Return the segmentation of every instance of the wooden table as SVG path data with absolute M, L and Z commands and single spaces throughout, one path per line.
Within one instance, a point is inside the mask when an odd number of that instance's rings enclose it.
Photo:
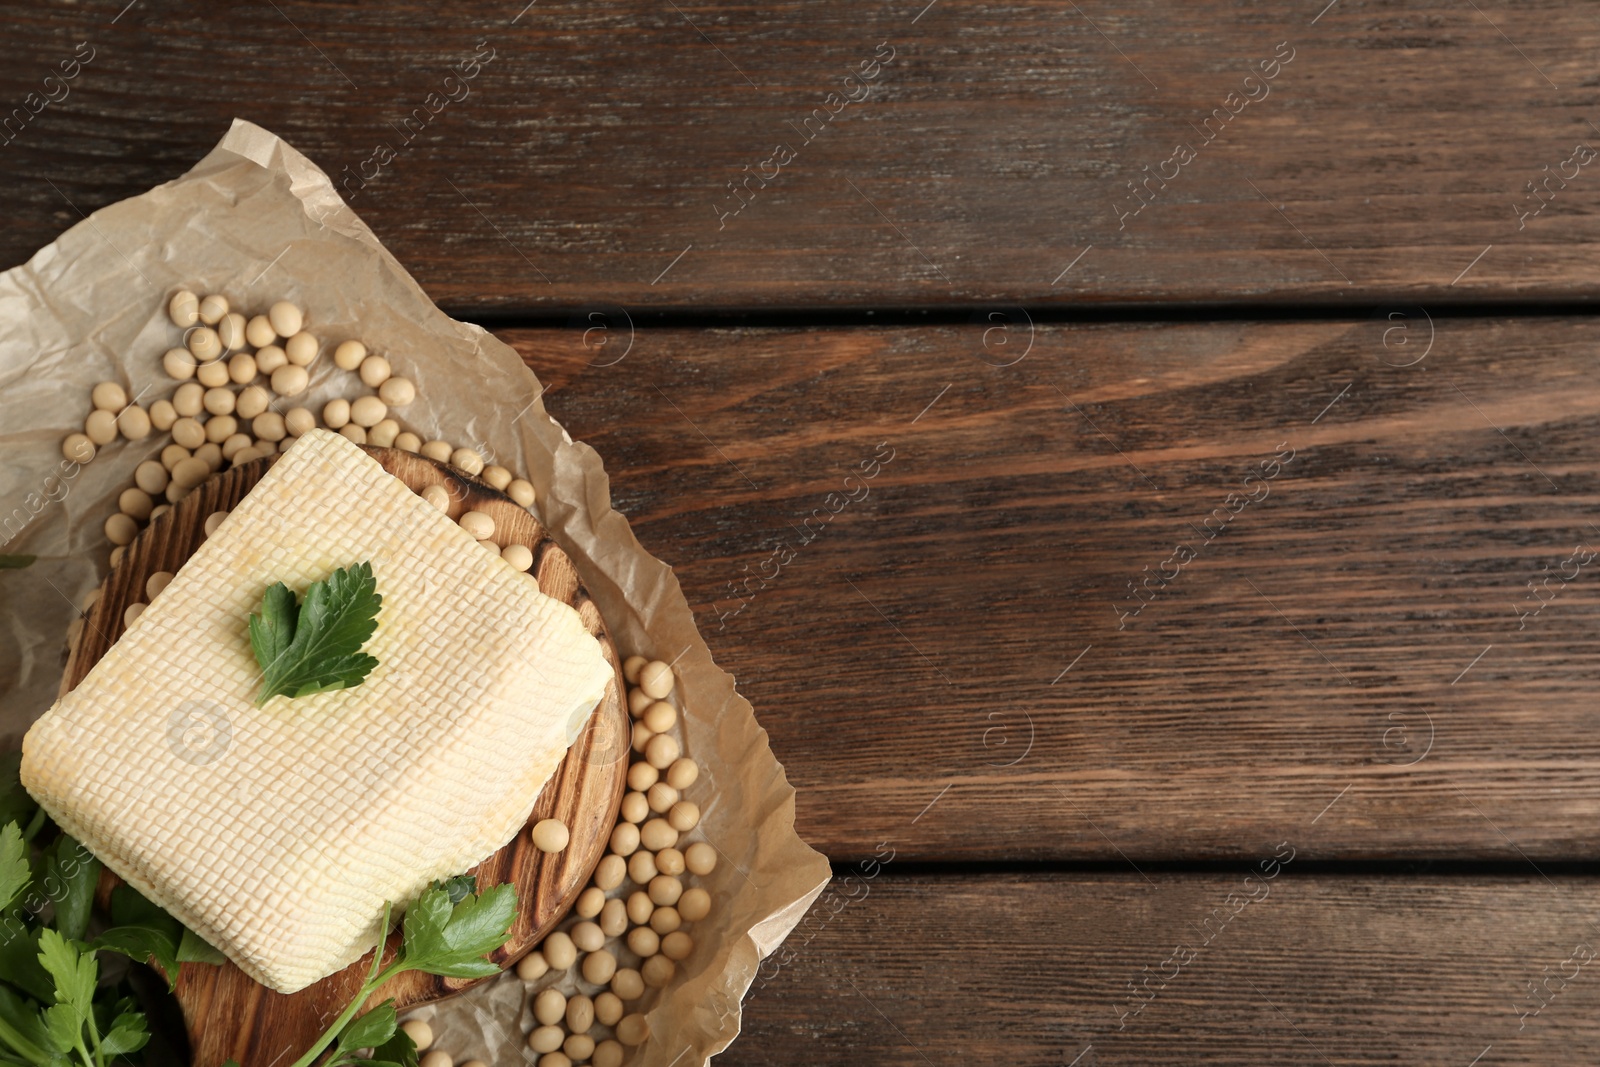
M 240 115 L 282 134 L 336 176 L 363 217 L 447 310 L 500 331 L 548 384 L 551 411 L 606 458 L 615 499 L 647 546 L 674 565 L 718 660 L 738 676 L 799 790 L 799 830 L 835 861 L 836 882 L 757 981 L 730 1064 L 1594 1063 L 1600 1053 L 1595 817 L 1600 813 L 1600 491 L 1593 298 L 1600 294 L 1595 55 L 1600 27 L 1585 8 L 1561 2 L 1127 3 L 667 4 L 209 5 L 101 0 L 48 10 L 5 4 L 0 102 L 18 104 L 83 40 L 94 51 L 64 97 L 6 131 L 1 259 L 15 264 L 83 213 L 179 174 Z

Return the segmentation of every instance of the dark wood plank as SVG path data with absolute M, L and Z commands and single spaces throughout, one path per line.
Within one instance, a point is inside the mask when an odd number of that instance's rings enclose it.
M 1005 1063 L 1022 1065 L 1277 1064 L 1577 1064 L 1600 1059 L 1600 984 L 1594 980 L 1597 933 L 1588 915 L 1595 886 L 1589 879 L 1544 880 L 1538 876 L 1469 879 L 1296 877 L 1291 864 L 1274 881 L 1243 884 L 1244 870 L 1232 875 L 1124 875 L 856 878 L 820 904 L 765 968 L 745 1006 L 743 1034 L 723 1059 L 730 1065 Z M 1132 984 L 1149 1002 L 1129 1018 Z M 1532 1000 L 1527 986 L 1547 983 L 1549 991 Z M 1259 897 L 1236 912 L 1228 898 Z
M 260 4 L 237 7 L 102 0 L 71 6 L 0 5 L 0 109 L 47 105 L 12 122 L 1 183 L 12 221 L 0 235 L 0 264 L 16 264 L 88 211 L 178 175 L 209 149 L 237 114 L 279 132 L 333 174 L 381 238 L 450 310 L 574 313 L 595 305 L 821 307 L 1321 300 L 1366 303 L 1389 299 L 1594 298 L 1599 178 L 1573 158 L 1576 145 L 1600 143 L 1591 121 L 1600 93 L 1589 72 L 1600 29 L 1584 8 L 1557 0 L 1530 3 L 1360 0 L 1296 5 L 1148 0 L 1114 6 L 1058 1 L 908 4 L 868 12 L 853 4 L 620 3 L 599 8 L 569 0 L 441 5 Z M 843 84 L 883 43 L 888 61 L 865 90 Z M 46 82 L 85 40 L 94 57 L 70 82 Z M 450 80 L 453 65 L 483 56 L 471 81 Z M 846 105 L 827 96 L 840 88 L 867 98 Z M 1195 152 L 1189 163 L 1168 163 L 1180 143 Z M 783 143 L 796 158 L 762 166 Z M 1246 83 L 1264 62 L 1275 78 Z
M 622 699 L 621 660 L 594 603 L 580 582 L 572 560 L 547 535 L 541 523 L 503 493 L 476 478 L 417 455 L 390 448 L 370 448 L 373 457 L 415 492 L 438 484 L 447 488 L 451 519 L 475 509 L 491 515 L 504 543 L 522 543 L 534 551 L 534 569 L 543 592 L 574 606 L 614 667 L 616 680 L 596 710 L 594 721 L 569 751 L 541 793 L 526 825 L 556 817 L 572 829 L 572 846 L 555 855 L 538 851 L 523 833 L 472 869 L 482 887 L 510 882 L 518 887 L 519 909 L 506 943 L 489 957 L 508 968 L 540 942 L 566 914 L 602 856 L 625 789 L 626 750 L 617 743 L 632 725 Z M 279 994 L 257 983 L 234 965 L 183 964 L 176 983 L 195 1063 L 205 1067 L 229 1060 L 247 1064 L 266 1061 L 281 1047 L 309 1047 L 363 985 L 373 968 L 372 953 L 294 994 Z M 108 578 L 86 621 L 63 678 L 63 693 L 79 684 L 125 629 L 122 616 L 129 605 L 143 602 L 147 578 L 158 572 L 176 572 L 203 541 L 206 516 L 233 508 L 268 470 L 267 460 L 258 460 L 211 477 L 143 531 Z M 373 1004 L 392 998 L 401 1009 L 442 999 L 484 981 L 438 977 L 412 972 L 391 979 L 372 994 Z M 101 895 L 105 902 L 118 879 L 108 871 L 102 874 Z M 399 950 L 401 938 L 397 930 L 383 946 L 390 958 Z
M 549 409 L 607 459 L 614 499 L 648 548 L 674 565 L 713 651 L 754 703 L 798 792 L 798 830 L 836 860 L 865 857 L 891 833 L 902 855 L 926 859 L 1191 858 L 1246 856 L 1315 819 L 1317 858 L 1585 856 L 1600 807 L 1600 743 L 1591 696 L 1600 682 L 1600 579 L 1596 572 L 1600 390 L 1593 373 L 1593 324 L 1583 318 L 1339 322 L 1055 327 L 1035 331 L 1027 357 L 1006 368 L 988 365 L 1027 350 L 1025 329 L 1005 348 L 978 328 L 638 331 L 631 346 L 586 351 L 580 330 L 506 334 L 551 386 Z M 1179 573 L 1136 617 L 1129 583 L 1161 570 Z M 894 454 L 869 482 L 858 475 L 883 446 Z M 1175 545 L 1196 555 L 1177 568 Z

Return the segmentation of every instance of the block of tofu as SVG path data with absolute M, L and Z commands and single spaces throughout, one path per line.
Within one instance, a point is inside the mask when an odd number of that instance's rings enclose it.
M 343 437 L 317 429 L 287 451 L 77 687 L 39 720 L 25 737 L 21 779 L 51 817 L 117 874 L 218 948 L 250 976 L 279 992 L 293 992 L 352 963 L 376 943 L 384 901 L 406 904 L 433 880 L 465 871 L 511 840 L 604 692 L 613 670 L 574 609 L 550 597 Z M 268 586 L 280 580 L 299 596 L 335 569 L 370 560 L 383 603 L 367 649 L 379 663 L 356 687 L 255 706 L 260 676 L 246 629 Z

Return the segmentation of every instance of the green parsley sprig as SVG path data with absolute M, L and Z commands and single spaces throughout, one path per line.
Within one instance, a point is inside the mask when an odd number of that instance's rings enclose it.
M 379 942 L 366 982 L 324 1035 L 290 1067 L 310 1067 L 331 1044 L 336 1051 L 321 1067 L 417 1067 L 417 1050 L 409 1036 L 399 1029 L 392 999 L 357 1017 L 358 1008 L 380 987 L 397 975 L 411 970 L 443 977 L 468 978 L 490 977 L 500 972 L 500 966 L 484 957 L 503 945 L 517 912 L 515 886 L 506 883 L 476 894 L 469 894 L 474 881 L 469 875 L 431 885 L 405 913 L 401 945 L 392 963 L 380 969 L 391 911 L 386 905 Z M 358 1054 L 367 1048 L 374 1049 L 371 1058 Z
M 361 683 L 379 661 L 360 650 L 376 631 L 376 617 L 382 604 L 370 563 L 365 562 L 335 571 L 326 579 L 312 584 L 298 605 L 294 593 L 280 581 L 266 589 L 260 613 L 249 616 L 249 631 L 253 652 L 263 672 L 262 685 L 256 701 L 258 707 L 277 694 L 293 698 L 320 692 L 352 687 Z
M 112 893 L 108 915 L 90 916 L 102 866 L 79 842 L 55 830 L 19 782 L 19 753 L 0 754 L 0 850 L 0 1064 L 33 1067 L 107 1067 L 144 1048 L 151 1034 L 126 979 L 108 982 L 100 969 L 100 953 L 115 953 L 154 967 L 174 990 L 181 962 L 223 963 L 222 954 L 129 886 L 119 885 Z M 506 883 L 476 894 L 473 875 L 462 875 L 432 884 L 406 912 L 399 949 L 387 967 L 383 966 L 391 908 L 385 905 L 379 943 L 364 985 L 321 1037 L 291 1067 L 310 1067 L 327 1054 L 319 1067 L 418 1067 L 418 1049 L 398 1024 L 392 999 L 361 1014 L 361 1006 L 389 979 L 409 971 L 459 978 L 491 977 L 501 969 L 485 957 L 504 943 L 517 912 L 515 886 Z M 48 845 L 38 849 L 34 838 L 54 834 Z
M 95 938 L 89 936 L 94 891 L 101 871 L 99 862 L 73 838 L 55 831 L 18 781 L 19 756 L 12 752 L 0 757 L 0 815 L 7 820 L 0 828 L 0 1063 L 48 1067 L 104 1067 L 143 1048 L 151 1037 L 126 980 L 106 981 L 101 974 L 99 953 L 111 952 L 154 963 L 172 988 L 180 962 L 191 960 L 220 962 L 221 956 L 170 916 L 125 885 L 113 894 L 109 921 Z M 54 837 L 41 849 L 33 844 L 39 836 Z

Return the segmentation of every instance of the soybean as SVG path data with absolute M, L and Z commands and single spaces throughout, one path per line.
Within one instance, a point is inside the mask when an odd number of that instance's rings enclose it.
M 517 963 L 517 971 L 518 977 L 525 981 L 534 981 L 540 978 L 550 970 L 549 965 L 541 952 L 530 952 Z
M 252 431 L 258 439 L 275 443 L 283 440 L 287 435 L 287 429 L 284 416 L 272 411 L 265 411 L 255 417 L 252 423 Z
M 290 364 L 305 367 L 314 362 L 320 347 L 318 339 L 314 335 L 304 332 L 299 332 L 289 337 L 283 346 L 287 358 Z
M 684 852 L 686 865 L 690 873 L 701 876 L 710 874 L 716 867 L 718 855 L 713 846 L 706 842 L 697 842 L 690 845 Z
M 91 462 L 96 454 L 96 445 L 86 433 L 74 433 L 69 435 L 63 440 L 62 453 L 65 459 L 81 464 Z
M 655 906 L 646 892 L 639 890 L 629 895 L 626 901 L 625 906 L 629 920 L 638 926 L 642 926 L 648 922 Z M 653 953 L 638 953 L 642 955 L 648 955 Z M 630 940 L 630 948 L 633 947 Z
M 272 326 L 269 318 L 264 315 L 256 315 L 247 321 L 245 333 L 247 342 L 253 347 L 258 349 L 272 344 L 277 340 L 278 336 Z
M 693 940 L 688 934 L 681 931 L 675 931 L 662 938 L 661 945 L 661 955 L 670 960 L 679 961 L 686 959 L 693 952 Z
M 525 508 L 530 508 L 534 505 L 536 497 L 534 487 L 528 481 L 521 479 L 515 479 L 507 485 L 505 491 L 516 503 Z
M 629 857 L 639 848 L 640 836 L 639 828 L 630 823 L 619 823 L 613 830 L 610 839 L 610 847 L 615 854 L 624 857 Z
M 96 409 L 86 418 L 83 432 L 96 446 L 104 446 L 114 441 L 117 435 L 116 415 L 108 410 Z
M 569 933 L 575 945 L 582 951 L 592 953 L 603 948 L 605 941 L 605 934 L 598 925 L 592 921 L 584 921 L 574 925 Z
M 649 817 L 650 809 L 646 794 L 635 791 L 625 795 L 620 807 L 619 813 L 626 822 L 636 824 L 641 823 Z
M 577 949 L 569 936 L 563 932 L 554 932 L 546 937 L 541 950 L 547 963 L 555 970 L 564 971 L 572 967 L 577 961 Z
M 645 885 L 659 873 L 654 863 L 654 858 L 651 852 L 641 849 L 629 857 L 629 876 L 631 880 L 640 885 Z
M 394 407 L 402 407 L 410 404 L 415 400 L 416 390 L 414 383 L 409 379 L 397 376 L 393 376 L 382 382 L 379 387 L 379 397 L 388 405 Z
M 126 391 L 118 383 L 106 381 L 98 384 L 91 390 L 91 401 L 94 409 L 108 411 L 114 415 L 122 410 L 128 403 Z
M 223 442 L 221 447 L 223 458 L 231 461 L 243 450 L 253 447 L 255 442 L 249 435 L 242 433 L 234 433 Z
M 247 322 L 242 314 L 235 312 L 228 312 L 217 325 L 218 338 L 226 351 L 236 351 L 245 347 Z
M 652 811 L 664 815 L 680 800 L 678 791 L 666 783 L 659 781 L 648 788 L 647 797 L 648 805 Z
M 294 436 L 301 436 L 316 428 L 316 417 L 309 409 L 302 407 L 296 407 L 289 410 L 285 415 L 285 424 L 287 432 Z
M 236 395 L 230 389 L 219 387 L 206 389 L 203 399 L 203 405 L 206 411 L 213 415 L 224 415 L 231 414 L 235 409 L 237 401 Z
M 654 858 L 660 874 L 676 877 L 680 876 L 686 871 L 686 865 L 682 852 L 675 848 L 669 847 L 656 852 Z
M 644 959 L 652 958 L 659 950 L 659 935 L 647 925 L 639 925 L 628 933 L 626 940 L 629 950 Z
M 632 968 L 619 968 L 614 975 L 610 984 L 610 991 L 621 1000 L 626 1001 L 636 999 L 642 995 L 644 990 L 642 979 L 637 970 Z
M 136 467 L 134 477 L 136 486 L 153 496 L 164 491 L 170 479 L 168 472 L 160 462 L 155 460 L 145 460 Z
M 178 463 L 172 471 L 172 486 L 169 486 L 169 494 L 173 485 L 182 490 L 189 490 L 202 483 L 212 472 L 206 460 L 197 456 L 193 456 Z
M 638 969 L 638 976 L 643 977 L 646 985 L 653 985 L 654 989 L 659 989 L 672 980 L 672 976 L 678 973 L 678 964 L 663 955 L 654 955 L 643 962 Z
M 401 431 L 399 423 L 392 418 L 384 418 L 368 430 L 369 443 L 382 447 L 391 447 Z
M 453 449 L 448 443 L 440 440 L 431 440 L 421 445 L 420 451 L 423 456 L 440 463 L 448 463 Z
M 482 471 L 484 462 L 480 454 L 475 450 L 463 447 L 453 450 L 449 460 L 450 464 L 470 475 L 475 475 Z
M 333 354 L 333 359 L 336 366 L 342 370 L 351 371 L 357 370 L 367 355 L 367 348 L 360 340 L 347 340 L 337 346 Z
M 105 535 L 113 546 L 125 546 L 133 541 L 137 535 L 139 528 L 138 523 L 132 517 L 119 512 L 111 515 L 105 520 L 104 527 Z
M 358 370 L 358 374 L 362 382 L 375 390 L 392 376 L 392 367 L 386 358 L 376 355 L 369 355 L 362 361 Z
M 220 447 L 221 442 L 238 432 L 238 419 L 231 414 L 215 415 L 204 424 L 207 442 L 216 444 Z
M 254 380 L 258 372 L 257 364 L 253 355 L 247 352 L 239 352 L 229 358 L 228 365 L 229 376 L 234 383 L 242 385 L 247 385 Z
M 672 827 L 682 834 L 694 829 L 698 824 L 700 819 L 700 811 L 698 805 L 688 801 L 681 800 L 671 807 L 667 814 L 667 820 Z
M 268 345 L 258 350 L 255 355 L 259 373 L 269 376 L 288 364 L 288 358 L 282 347 L 275 345 Z
M 650 1027 L 648 1021 L 644 1015 L 637 1013 L 626 1016 L 620 1020 L 616 1027 L 617 1039 L 625 1045 L 633 1046 L 642 1045 L 650 1036 Z
M 363 396 L 356 399 L 351 405 L 351 421 L 364 428 L 371 428 L 383 420 L 387 415 L 387 407 L 381 399 L 373 396 Z
M 682 919 L 687 922 L 695 922 L 705 919 L 710 912 L 710 896 L 708 891 L 698 886 L 685 890 L 676 906 Z
M 641 717 L 641 721 L 654 733 L 662 733 L 672 728 L 677 720 L 677 710 L 671 703 L 658 700 L 649 705 Z
M 168 350 L 164 355 L 162 361 L 163 369 L 168 376 L 176 380 L 187 380 L 193 378 L 196 370 L 196 357 L 186 348 L 179 348 L 175 347 Z
M 683 891 L 682 882 L 678 878 L 665 874 L 659 874 L 648 883 L 648 893 L 653 903 L 659 906 L 675 906 L 681 897 Z
M 552 1026 L 562 1021 L 566 1013 L 567 999 L 558 989 L 548 988 L 538 993 L 534 1000 L 533 1010 L 536 1020 L 543 1025 Z
M 605 1026 L 614 1026 L 620 1019 L 625 1012 L 625 1008 L 620 997 L 608 990 L 600 993 L 594 997 L 594 1006 L 596 1021 Z
M 258 385 L 250 385 L 238 394 L 235 407 L 236 414 L 242 419 L 252 419 L 268 410 L 273 397 L 266 387 Z
M 626 860 L 619 855 L 609 854 L 597 865 L 593 880 L 596 886 L 607 891 L 618 887 L 622 882 L 626 874 Z
M 136 487 L 125 488 L 119 496 L 118 505 L 120 512 L 139 521 L 147 521 L 155 505 L 151 495 Z
M 351 417 L 351 405 L 349 401 L 341 398 L 336 398 L 327 402 L 323 409 L 322 417 L 324 425 L 333 430 L 338 430 L 349 424 Z
M 295 305 L 286 301 L 280 301 L 271 306 L 268 312 L 269 323 L 279 337 L 291 337 L 300 332 L 303 322 L 302 311 Z
M 200 321 L 208 325 L 215 325 L 227 315 L 230 308 L 229 302 L 225 296 L 218 294 L 209 294 L 199 301 L 198 308 L 198 316 Z
M 167 432 L 179 416 L 171 401 L 166 399 L 161 399 L 154 402 L 149 409 L 149 415 L 153 429 L 159 432 Z
M 619 899 L 606 900 L 599 916 L 599 924 L 602 930 L 609 937 L 618 937 L 626 932 L 628 925 L 628 919 L 625 902 Z
M 547 853 L 556 853 L 566 848 L 570 839 L 570 834 L 567 826 L 558 819 L 543 819 L 533 827 L 531 838 L 535 846 L 541 851 Z
M 693 760 L 686 758 L 680 758 L 669 767 L 666 776 L 668 783 L 681 791 L 688 788 L 699 778 L 699 767 Z
M 627 780 L 631 789 L 643 792 L 653 787 L 659 781 L 659 771 L 648 763 L 642 762 L 636 762 L 628 769 Z
M 645 750 L 645 755 L 648 762 L 659 770 L 665 770 L 681 756 L 681 748 L 675 738 L 668 734 L 657 734 L 649 740 Z
M 178 387 L 175 391 L 171 402 L 176 413 L 181 417 L 190 417 L 197 416 L 203 409 L 203 402 L 205 387 L 195 382 L 188 382 Z
M 606 901 L 604 891 L 591 886 L 581 892 L 574 906 L 575 913 L 586 919 L 593 919 L 601 913 Z
M 274 391 L 282 396 L 296 396 L 305 391 L 309 383 L 309 375 L 304 367 L 291 363 L 275 370 L 271 376 L 271 384 Z
M 222 346 L 217 332 L 208 326 L 201 326 L 193 329 L 186 338 L 186 346 L 195 358 L 203 364 L 216 360 L 221 355 Z
M 399 1027 L 410 1037 L 419 1050 L 426 1050 L 433 1044 L 434 1038 L 432 1028 L 426 1021 L 418 1019 L 404 1021 Z
M 651 697 L 658 700 L 663 699 L 671 693 L 674 683 L 672 669 L 667 663 L 657 660 L 648 664 L 640 670 L 639 685 Z
M 583 1033 L 592 1027 L 594 1014 L 592 1000 L 586 995 L 578 993 L 567 1000 L 565 1017 L 568 1029 L 576 1033 Z
M 550 1024 L 537 1027 L 530 1033 L 528 1041 L 530 1047 L 534 1052 L 551 1053 L 559 1049 L 566 1033 L 559 1025 Z
M 181 328 L 186 328 L 195 324 L 199 318 L 199 300 L 195 293 L 187 290 L 180 290 L 171 297 L 168 306 L 169 317 L 173 324 Z

